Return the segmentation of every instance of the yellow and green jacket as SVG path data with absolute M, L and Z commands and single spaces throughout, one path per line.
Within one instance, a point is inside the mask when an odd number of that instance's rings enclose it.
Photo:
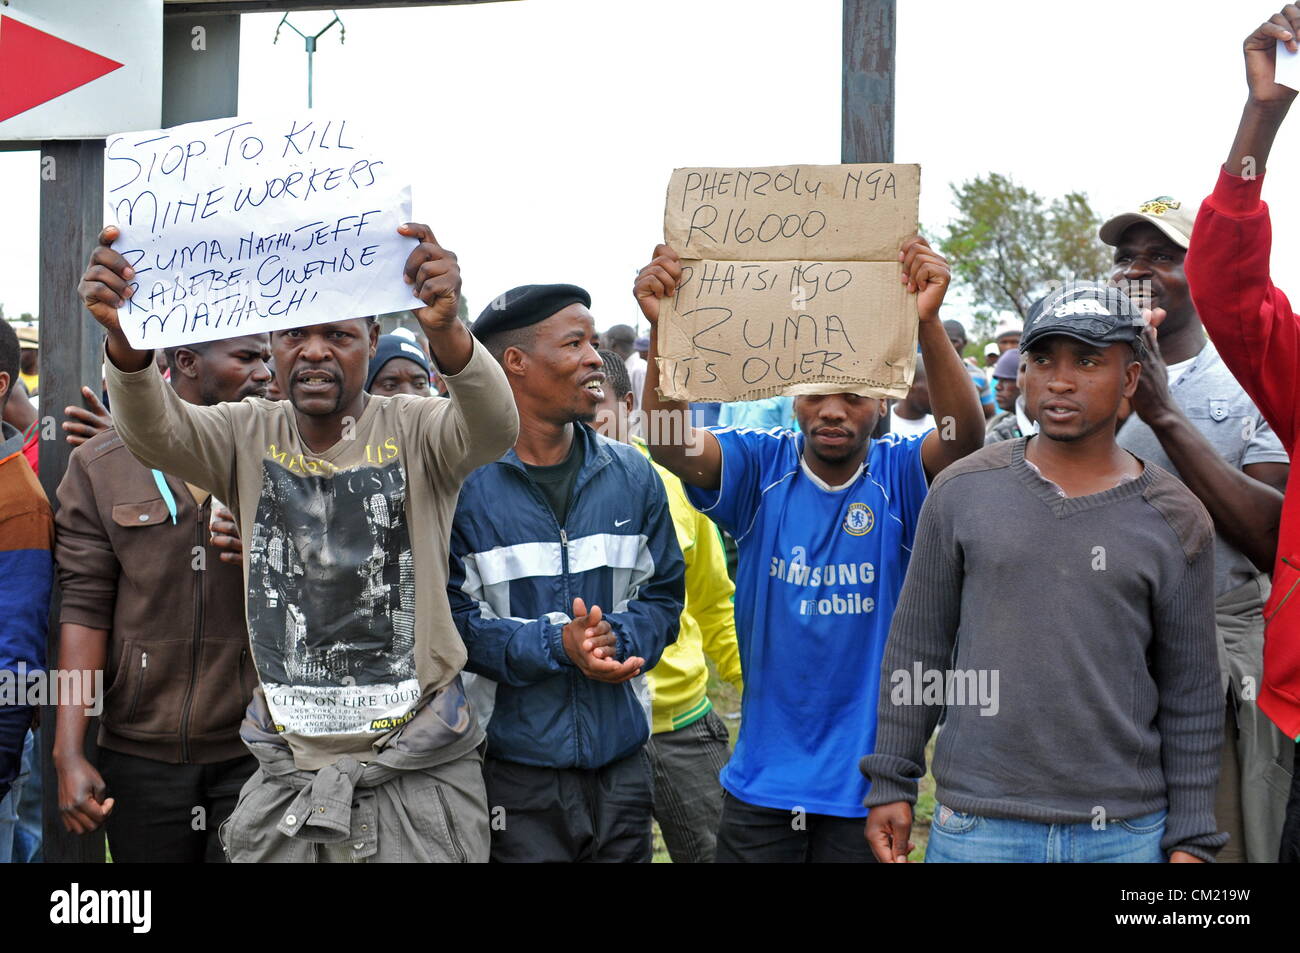
M 686 563 L 686 594 L 677 641 L 666 648 L 658 664 L 647 674 L 653 695 L 653 734 L 682 729 L 707 714 L 713 706 L 707 695 L 708 673 L 704 655 L 712 659 L 721 677 L 743 691 L 741 667 L 733 612 L 734 586 L 728 574 L 724 549 L 716 525 L 691 505 L 678 477 L 657 464 L 653 464 L 665 487 L 677 538 Z M 649 459 L 648 446 L 635 436 L 632 443 Z

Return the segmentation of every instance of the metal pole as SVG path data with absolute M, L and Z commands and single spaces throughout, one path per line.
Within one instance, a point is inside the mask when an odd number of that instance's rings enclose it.
M 845 163 L 891 162 L 894 158 L 894 91 L 895 67 L 896 0 L 843 0 L 842 63 L 842 128 L 841 161 Z
M 313 105 L 313 65 L 314 53 L 317 48 L 317 40 L 326 33 L 336 24 L 340 27 L 340 43 L 345 42 L 345 27 L 335 11 L 333 18 L 324 28 L 314 35 L 305 34 L 289 21 L 287 11 L 277 26 L 273 43 L 277 42 L 280 28 L 286 25 L 304 39 L 308 62 L 307 79 L 307 103 L 309 110 Z
M 42 433 L 52 436 L 40 442 L 39 477 L 49 502 L 57 508 L 57 490 L 66 469 L 71 450 L 57 424 L 66 405 L 84 406 L 79 388 L 85 383 L 98 392 L 102 375 L 102 336 L 96 320 L 83 308 L 76 287 L 103 223 L 103 140 L 55 140 L 41 143 L 43 173 L 40 188 L 40 233 L 39 280 L 41 383 L 39 408 Z M 55 735 L 55 706 L 42 708 L 43 858 L 48 862 L 102 863 L 105 858 L 103 831 L 76 836 L 63 829 L 58 798 L 58 781 L 52 758 Z M 52 672 L 59 664 L 59 593 L 56 583 L 47 638 L 47 663 Z M 87 733 L 87 752 L 94 758 L 96 720 Z

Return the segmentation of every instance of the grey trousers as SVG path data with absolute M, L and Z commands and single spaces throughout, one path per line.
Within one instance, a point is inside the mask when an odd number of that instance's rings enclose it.
M 728 760 L 730 753 L 728 729 L 715 711 L 710 710 L 705 716 L 680 729 L 653 734 L 647 746 L 654 774 L 654 817 L 658 822 L 673 863 L 714 863 L 717 833 L 723 804 L 723 791 L 718 776 Z
M 1225 739 L 1215 806 L 1217 826 L 1231 837 L 1216 859 L 1221 863 L 1276 863 L 1290 788 L 1296 746 L 1259 710 L 1256 700 L 1262 681 L 1264 626 L 1262 608 L 1271 590 L 1267 576 L 1261 575 L 1216 599 L 1216 620 L 1220 665 L 1226 701 Z

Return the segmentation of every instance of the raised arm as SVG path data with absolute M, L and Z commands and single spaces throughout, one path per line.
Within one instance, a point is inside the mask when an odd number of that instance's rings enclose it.
M 653 260 L 640 271 L 634 286 L 634 294 L 643 314 L 650 324 L 649 346 L 646 373 L 641 405 L 646 421 L 647 444 L 654 460 L 691 486 L 717 491 L 721 486 L 722 454 L 718 441 L 710 432 L 691 426 L 689 404 L 683 401 L 662 399 L 659 391 L 658 342 L 658 321 L 662 299 L 673 296 L 682 273 L 680 258 L 669 245 L 656 245 Z
M 1274 82 L 1277 40 L 1296 50 L 1300 27 L 1300 10 L 1292 3 L 1253 32 L 1243 44 L 1249 93 L 1233 145 L 1213 191 L 1200 208 L 1183 268 L 1201 320 L 1223 359 L 1289 450 L 1296 445 L 1300 378 L 1291 369 L 1300 350 L 1300 325 L 1286 298 L 1270 281 L 1271 228 L 1267 208 L 1260 199 L 1264 168 L 1278 130 L 1297 92 Z
M 509 385 L 502 368 L 473 337 L 459 317 L 461 275 L 456 254 L 442 247 L 427 225 L 406 223 L 398 231 L 419 241 L 405 263 L 404 278 L 425 306 L 413 311 L 428 339 L 432 356 L 451 398 L 450 404 L 435 402 L 427 405 L 430 427 L 427 437 L 429 449 L 448 471 L 462 478 L 478 467 L 498 458 L 515 443 L 518 432 L 518 415 Z
M 1226 165 L 1227 172 L 1236 176 L 1263 173 L 1278 130 L 1297 94 L 1297 90 L 1275 83 L 1276 45 L 1280 40 L 1292 54 L 1300 50 L 1297 39 L 1300 34 L 1300 7 L 1289 4 L 1250 34 L 1242 44 L 1249 94 Z
M 118 311 L 135 292 L 134 271 L 123 257 L 110 246 L 121 234 L 116 226 L 107 226 L 100 233 L 97 246 L 92 253 L 86 270 L 78 287 L 78 292 L 85 306 L 104 328 L 107 335 L 107 354 L 114 366 L 127 373 L 143 370 L 153 361 L 153 350 L 136 350 L 128 341 L 120 326 Z
M 148 467 L 160 469 L 228 499 L 231 463 L 236 447 L 229 419 L 223 406 L 208 407 L 185 403 L 163 380 L 154 363 L 152 350 L 137 350 L 130 345 L 119 324 L 118 310 L 134 292 L 134 273 L 124 258 L 110 247 L 119 234 L 117 228 L 109 225 L 102 232 L 78 288 L 83 303 L 106 331 L 108 363 L 106 376 L 116 428 L 133 455 Z
M 418 239 L 418 243 L 409 255 L 404 267 L 404 280 L 411 285 L 413 295 L 424 303 L 424 307 L 412 310 L 428 338 L 430 351 L 441 374 L 455 375 L 461 372 L 471 360 L 474 342 L 466 326 L 458 317 L 461 297 L 461 276 L 457 256 L 441 246 L 428 226 L 416 223 L 406 223 L 398 228 L 400 234 Z
M 914 237 L 905 243 L 899 256 L 903 271 L 902 279 L 909 292 L 917 294 L 919 345 L 925 365 L 936 428 L 925 437 L 922 447 L 922 460 L 927 478 L 931 481 L 948 465 L 984 446 L 985 418 L 978 394 L 961 358 L 952 345 L 940 319 L 940 308 L 951 279 L 951 272 L 946 259 L 933 250 L 924 238 Z

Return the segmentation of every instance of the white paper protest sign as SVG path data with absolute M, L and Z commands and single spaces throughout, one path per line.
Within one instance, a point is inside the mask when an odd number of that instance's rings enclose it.
M 1275 67 L 1275 82 L 1280 85 L 1284 85 L 1300 91 L 1300 52 L 1294 53 L 1290 52 L 1282 41 L 1277 41 Z
M 105 151 L 104 190 L 108 221 L 122 232 L 113 246 L 134 269 L 133 295 L 118 312 L 123 331 L 133 346 L 144 350 L 352 318 L 421 306 L 403 280 L 403 264 L 417 241 L 397 233 L 396 228 L 410 219 L 410 189 L 399 182 L 388 157 L 392 146 L 358 120 L 310 117 L 228 118 L 109 137 Z

